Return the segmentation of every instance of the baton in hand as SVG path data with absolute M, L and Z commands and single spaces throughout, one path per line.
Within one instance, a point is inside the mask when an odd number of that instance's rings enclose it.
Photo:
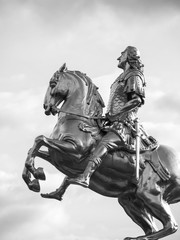
M 139 179 L 139 167 L 140 151 L 140 134 L 139 125 L 139 121 L 137 117 L 135 120 L 136 136 L 136 180 L 138 183 Z

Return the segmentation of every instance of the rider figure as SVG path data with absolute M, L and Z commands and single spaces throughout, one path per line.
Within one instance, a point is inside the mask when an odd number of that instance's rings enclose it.
M 115 80 L 111 87 L 109 102 L 106 116 L 109 122 L 109 129 L 98 144 L 92 154 L 90 155 L 88 164 L 83 174 L 82 174 L 76 178 L 71 178 L 71 183 L 80 185 L 85 187 L 89 187 L 89 181 L 91 176 L 96 169 L 102 162 L 102 157 L 106 155 L 110 151 L 115 151 L 121 149 L 121 146 L 130 146 L 133 150 L 135 143 L 135 138 L 132 137 L 132 130 L 136 120 L 139 107 L 144 104 L 145 92 L 144 90 L 145 86 L 145 82 L 143 72 L 143 65 L 140 59 L 140 54 L 138 49 L 129 45 L 121 54 L 121 55 L 117 60 L 119 61 L 118 66 L 119 68 L 123 69 L 123 73 Z

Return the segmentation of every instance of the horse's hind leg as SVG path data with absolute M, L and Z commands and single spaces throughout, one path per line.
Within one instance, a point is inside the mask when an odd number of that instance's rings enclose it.
M 128 194 L 123 194 L 120 196 L 119 196 L 118 200 L 120 204 L 124 209 L 128 216 L 138 225 L 142 228 L 146 235 L 150 234 L 157 231 L 157 228 L 154 222 L 152 217 L 149 213 L 145 207 L 143 203 L 140 199 L 137 199 L 134 193 L 126 193 Z M 128 239 L 133 239 L 131 238 L 125 238 Z
M 62 196 L 63 196 L 66 190 L 70 184 L 69 182 L 69 178 L 67 177 L 65 177 L 60 187 L 55 191 L 50 193 L 42 194 L 41 195 L 43 198 L 56 199 L 60 201 L 62 200 Z
M 146 236 L 139 237 L 136 239 L 140 240 L 145 238 L 144 237 L 148 240 L 156 240 L 167 236 L 177 231 L 177 224 L 172 214 L 169 206 L 167 202 L 164 201 L 162 194 L 162 190 L 158 184 L 159 181 L 160 183 L 160 179 L 157 174 L 153 171 L 149 165 L 148 165 L 144 171 L 141 179 L 139 185 L 137 192 L 137 196 L 141 198 L 146 206 L 154 217 L 160 221 L 163 225 L 163 229 L 154 233 L 146 235 Z

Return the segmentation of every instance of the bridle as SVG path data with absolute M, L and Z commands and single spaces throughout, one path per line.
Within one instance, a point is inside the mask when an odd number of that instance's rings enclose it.
M 106 118 L 102 116 L 96 117 L 95 116 L 93 117 L 88 116 L 75 113 L 67 112 L 58 108 L 54 106 L 55 107 L 51 107 L 55 112 L 59 113 L 63 112 L 62 113 L 68 114 L 66 115 L 71 115 L 81 117 L 87 119 L 101 120 L 100 119 L 102 120 Z

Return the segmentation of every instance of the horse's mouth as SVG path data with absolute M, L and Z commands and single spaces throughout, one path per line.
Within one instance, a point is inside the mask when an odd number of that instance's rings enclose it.
M 45 109 L 45 113 L 46 115 L 50 115 L 51 113 L 51 107 L 49 106 L 48 105 Z
M 60 111 L 57 110 L 60 110 L 56 107 L 51 106 L 47 106 L 45 109 L 45 114 L 48 115 L 52 115 L 50 114 L 55 115 Z

